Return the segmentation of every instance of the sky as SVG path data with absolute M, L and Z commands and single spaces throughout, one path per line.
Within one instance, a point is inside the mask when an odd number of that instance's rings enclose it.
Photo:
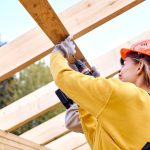
M 102 54 L 116 47 L 147 30 L 150 29 L 150 0 L 145 0 L 144 2 L 135 7 L 119 16 L 104 24 L 85 35 L 76 40 L 76 42 L 80 49 L 88 60 L 89 60 L 93 59 Z M 0 0 L 0 38 L 3 42 L 7 41 L 8 43 L 24 33 L 30 30 L 36 26 L 37 26 L 37 24 L 19 2 L 18 0 Z M 53 7 L 57 13 L 62 12 L 63 10 L 80 1 L 81 0 L 49 0 L 50 3 Z

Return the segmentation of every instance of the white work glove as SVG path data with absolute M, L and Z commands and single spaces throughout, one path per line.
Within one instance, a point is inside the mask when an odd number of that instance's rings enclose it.
M 101 76 L 100 75 L 99 71 L 97 70 L 95 66 L 92 66 L 92 76 L 97 77 Z
M 54 52 L 58 51 L 59 52 L 66 58 L 69 58 L 70 56 L 74 56 L 76 52 L 75 48 L 75 44 L 71 41 L 72 37 L 73 36 L 68 36 L 66 39 L 59 44 L 56 45 L 53 51 Z
M 92 68 L 91 73 L 92 71 L 92 76 L 97 77 L 101 76 L 100 75 L 99 71 L 97 70 L 95 66 L 92 66 L 91 70 Z M 79 71 L 75 64 L 69 64 L 70 67 L 74 70 L 79 72 Z

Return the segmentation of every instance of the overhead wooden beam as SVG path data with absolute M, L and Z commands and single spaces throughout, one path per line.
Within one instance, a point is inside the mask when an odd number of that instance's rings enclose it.
M 0 130 L 0 149 L 3 150 L 22 150 L 20 149 L 25 150 L 50 150 L 50 149 L 43 146 L 41 146 L 33 142 L 29 141 L 17 136 L 10 133 L 6 132 Z
M 79 3 L 68 9 L 59 15 L 62 21 L 69 32 L 69 34 L 73 34 L 75 39 L 92 30 L 107 21 L 122 13 L 128 9 L 134 6 L 143 1 L 143 0 L 130 0 L 125 1 L 123 0 L 119 0 L 112 4 L 113 0 L 107 0 L 108 4 L 106 4 L 106 0 L 100 0 L 102 1 L 96 0 L 93 1 L 89 0 L 84 0 L 84 2 Z M 4 80 L 5 79 L 19 71 L 29 65 L 50 53 L 53 47 L 53 44 L 48 38 L 41 30 L 40 28 L 36 27 L 36 28 L 26 33 L 15 40 L 1 47 L 0 48 L 0 56 L 4 56 L 0 59 L 0 81 Z M 112 11 L 117 11 L 117 13 L 112 13 Z M 84 16 L 83 18 L 81 17 Z M 8 60 L 10 61 L 5 61 Z
M 48 49 L 53 47 L 53 43 L 46 37 L 42 30 L 38 27 L 37 27 L 32 30 L 19 37 L 15 40 L 1 47 L 0 48 L 0 56 L 4 56 L 0 59 L 0 81 L 1 81 L 11 76 L 17 72 L 31 64 L 36 61 L 47 55 L 51 52 L 51 49 Z
M 62 23 L 53 9 L 49 4 L 47 0 L 19 0 L 24 7 L 29 13 L 41 28 L 44 32 L 50 39 L 54 44 L 58 44 L 58 43 L 66 38 L 69 34 L 65 27 Z
M 59 101 L 57 97 L 54 92 L 57 88 L 55 84 L 53 82 L 45 86 L 30 94 L 19 100 L 0 110 L 0 121 L 1 121 L 0 125 L 0 129 L 11 131 L 19 127 L 25 123 L 50 110 L 59 104 Z M 120 69 L 119 59 L 120 55 L 119 52 L 121 47 L 130 47 L 131 44 L 136 42 L 140 40 L 149 39 L 150 39 L 150 29 L 142 34 L 125 43 L 111 51 L 99 57 L 95 60 L 94 59 L 93 64 L 97 67 L 100 72 L 101 76 L 110 77 Z M 30 108 L 31 105 L 31 110 Z
M 11 131 L 19 127 L 37 117 L 52 109 L 60 104 L 60 102 L 55 94 L 55 91 L 57 88 L 53 81 L 52 83 L 48 84 L 37 90 L 28 95 L 0 110 L 0 129 L 4 130 Z
M 83 0 L 66 10 L 64 12 L 57 15 L 47 0 L 19 0 L 25 8 L 30 14 L 42 29 L 45 33 L 51 40 L 52 42 L 56 44 L 61 41 L 68 36 L 69 33 L 74 34 L 76 38 L 79 37 L 88 32 L 92 30 L 88 28 L 92 28 L 93 30 L 94 25 L 96 27 L 104 23 L 135 6 L 140 3 L 144 1 L 144 0 L 109 0 L 106 1 L 102 0 L 101 1 L 95 0 L 94 1 L 88 0 Z M 99 14 L 98 16 L 94 16 L 94 14 Z M 92 24 L 90 23 L 93 22 Z M 78 32 L 78 37 L 77 35 Z
M 66 28 L 69 32 L 71 34 L 73 34 L 75 39 L 78 38 L 94 29 L 103 24 L 114 18 L 135 6 L 144 1 L 145 0 L 92 0 L 81 0 L 81 2 L 80 2 L 59 14 L 58 15 L 62 21 Z
M 69 132 L 70 131 L 66 128 L 64 123 L 65 113 L 62 113 L 53 118 L 30 130 L 29 130 L 26 132 L 20 135 L 20 137 L 27 139 L 30 141 L 32 141 L 38 144 L 40 144 L 44 145 L 52 141 Z
M 55 141 L 48 143 L 50 144 L 45 145 L 45 147 L 55 150 L 61 150 L 59 149 L 66 150 L 72 150 L 88 142 L 86 140 L 84 134 L 72 132 L 69 133 L 63 136 L 58 139 L 55 140 Z
M 69 34 L 67 30 L 55 12 L 51 6 L 48 2 L 47 0 L 19 0 L 25 8 L 30 14 L 38 24 L 44 32 L 50 39 L 54 44 L 58 44 L 59 43 L 66 38 Z M 91 69 L 90 65 L 89 64 L 82 53 L 81 53 L 80 49 L 79 49 L 76 44 L 76 57 L 77 59 L 81 59 L 85 61 L 87 66 Z M 70 63 L 74 62 L 74 58 L 73 57 L 68 59 Z

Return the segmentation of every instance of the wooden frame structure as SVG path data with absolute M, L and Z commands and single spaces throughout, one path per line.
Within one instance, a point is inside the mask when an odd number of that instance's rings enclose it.
M 57 15 L 47 0 L 20 0 L 21 3 L 35 20 L 40 27 L 37 27 L 29 31 L 15 40 L 0 48 L 0 55 L 3 56 L 0 60 L 0 82 L 29 65 L 47 55 L 50 53 L 54 45 L 58 43 L 70 34 L 74 35 L 74 39 L 76 39 L 106 22 L 144 1 L 145 0 L 83 0 L 70 8 Z M 68 131 L 64 125 L 64 113 L 61 114 L 34 128 L 26 132 L 18 137 L 7 132 L 13 130 L 21 126 L 55 107 L 60 104 L 60 103 L 54 93 L 56 86 L 54 82 L 51 82 L 8 106 L 0 110 L 0 149 L 4 150 L 33 149 L 71 150 L 71 149 L 78 150 L 88 150 L 89 148 L 84 137 L 84 135 Z M 101 76 L 110 77 L 117 73 L 120 67 L 118 59 L 119 59 L 119 51 L 120 47 L 128 47 L 131 43 L 141 39 L 150 38 L 150 30 L 127 42 L 120 46 L 95 60 L 95 66 L 101 70 Z M 77 48 L 77 57 L 85 60 L 88 66 L 90 66 L 79 49 Z M 106 56 L 111 63 L 111 68 L 106 61 Z M 71 63 L 74 60 L 70 59 Z

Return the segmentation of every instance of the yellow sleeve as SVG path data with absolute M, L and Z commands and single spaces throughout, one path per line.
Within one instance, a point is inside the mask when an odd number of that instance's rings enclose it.
M 84 75 L 71 69 L 68 65 L 66 59 L 58 52 L 56 52 L 51 55 L 51 60 L 50 67 L 53 78 L 56 83 L 61 90 L 70 98 L 74 101 L 80 106 L 87 111 L 96 117 L 100 114 L 105 107 L 111 95 L 112 91 L 112 87 L 108 80 L 104 78 L 98 77 L 100 78 L 95 78 L 91 76 Z
M 86 111 L 80 107 L 77 109 L 79 110 L 79 114 L 80 120 L 82 127 L 83 130 L 87 140 L 91 148 L 92 148 L 93 143 L 95 135 L 96 128 L 97 122 L 96 118 Z

